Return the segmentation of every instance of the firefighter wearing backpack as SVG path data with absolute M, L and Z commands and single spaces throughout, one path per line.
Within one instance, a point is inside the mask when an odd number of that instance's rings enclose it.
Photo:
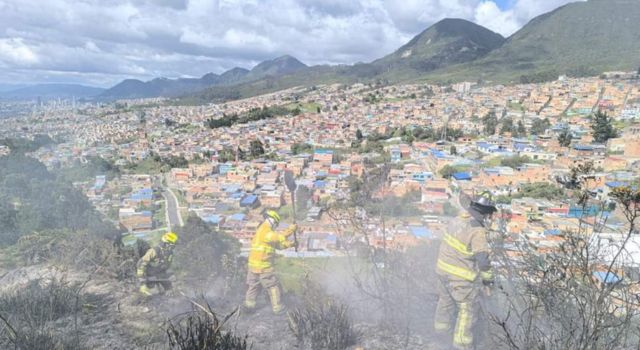
M 275 231 L 281 219 L 278 213 L 272 210 L 265 212 L 265 220 L 258 228 L 252 240 L 248 261 L 248 270 L 247 281 L 248 289 L 246 293 L 244 305 L 249 312 L 256 309 L 256 300 L 262 288 L 267 291 L 271 302 L 272 309 L 275 314 L 281 314 L 285 309 L 282 299 L 280 285 L 273 269 L 273 261 L 275 257 L 275 251 L 278 249 L 285 249 L 296 246 L 294 242 L 286 239 L 296 231 L 296 225 L 292 225 L 284 231 L 280 232 Z
M 145 296 L 150 296 L 153 294 L 150 289 L 160 285 L 164 291 L 170 290 L 172 285 L 168 271 L 171 265 L 173 258 L 173 251 L 178 238 L 177 233 L 169 232 L 163 235 L 161 239 L 161 243 L 155 247 L 148 249 L 142 258 L 137 262 L 137 276 L 140 282 L 139 292 Z

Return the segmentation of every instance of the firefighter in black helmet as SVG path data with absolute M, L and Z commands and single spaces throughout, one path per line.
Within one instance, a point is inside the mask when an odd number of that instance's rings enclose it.
M 439 251 L 436 271 L 439 277 L 439 299 L 435 316 L 434 327 L 437 332 L 453 332 L 453 344 L 456 349 L 469 349 L 474 347 L 473 331 L 477 318 L 477 299 L 481 284 L 493 284 L 493 276 L 489 259 L 489 249 L 484 225 L 496 211 L 491 194 L 486 191 L 474 199 L 464 198 L 462 193 L 460 199 L 465 210 L 460 216 L 460 220 L 455 222 L 444 236 Z

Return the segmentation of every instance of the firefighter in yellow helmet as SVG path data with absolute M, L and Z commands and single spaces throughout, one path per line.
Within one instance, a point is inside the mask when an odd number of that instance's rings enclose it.
M 147 250 L 143 257 L 137 262 L 137 276 L 140 282 L 139 292 L 147 297 L 152 295 L 151 289 L 157 286 L 161 286 L 163 292 L 172 289 L 172 284 L 170 280 L 170 275 L 168 271 L 171 265 L 173 258 L 173 251 L 178 238 L 177 234 L 173 232 L 167 232 L 162 236 L 160 244 Z
M 483 226 L 491 217 L 496 210 L 491 198 L 485 192 L 474 200 L 466 198 L 467 204 L 462 204 L 467 210 L 460 215 L 461 222 L 456 222 L 452 224 L 443 238 L 439 251 L 436 271 L 439 278 L 439 296 L 434 323 L 434 327 L 437 332 L 447 333 L 453 331 L 453 346 L 457 349 L 469 349 L 474 347 L 473 333 L 477 319 L 477 298 L 482 284 L 490 285 L 494 282 L 489 257 L 489 249 L 486 236 L 486 230 Z
M 279 232 L 275 231 L 280 221 L 280 217 L 278 213 L 272 210 L 265 212 L 265 220 L 258 228 L 252 240 L 248 262 L 248 272 L 247 279 L 248 289 L 246 293 L 244 307 L 250 311 L 255 310 L 257 297 L 262 287 L 267 291 L 270 298 L 272 309 L 275 314 L 279 314 L 286 310 L 281 298 L 281 291 L 279 283 L 273 269 L 273 263 L 276 249 L 285 249 L 295 246 L 294 242 L 287 240 L 297 229 L 296 225 L 289 226 L 285 231 Z

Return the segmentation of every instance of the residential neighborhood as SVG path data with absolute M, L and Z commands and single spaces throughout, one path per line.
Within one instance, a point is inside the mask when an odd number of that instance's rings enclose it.
M 37 150 L 33 155 L 51 168 L 65 168 L 97 156 L 125 170 L 110 179 L 102 173 L 79 185 L 97 208 L 129 234 L 139 237 L 172 226 L 192 214 L 239 239 L 246 248 L 266 209 L 276 209 L 292 220 L 292 197 L 283 180 L 287 170 L 296 177 L 297 220 L 302 228 L 301 253 L 341 255 L 340 241 L 354 239 L 350 227 L 341 227 L 330 209 L 351 197 L 355 179 L 365 179 L 374 168 L 388 167 L 386 191 L 379 196 L 400 198 L 403 211 L 387 224 L 387 230 L 373 229 L 374 242 L 404 249 L 422 240 L 439 239 L 458 212 L 450 202 L 460 192 L 490 191 L 510 215 L 506 229 L 513 239 L 531 238 L 546 246 L 557 240 L 555 232 L 580 225 L 579 202 L 564 195 L 565 181 L 575 167 L 590 163 L 594 172 L 587 174 L 589 190 L 594 199 L 607 204 L 609 192 L 619 186 L 633 186 L 637 181 L 640 156 L 640 86 L 636 79 L 561 77 L 555 81 L 541 84 L 481 86 L 471 82 L 446 87 L 416 84 L 379 87 L 369 84 L 319 86 L 307 89 L 297 88 L 243 100 L 195 107 L 164 105 L 162 99 L 120 101 L 114 104 L 73 104 L 58 102 L 35 106 L 31 115 L 5 119 L 1 133 L 15 137 L 45 134 L 60 142 Z M 289 112 L 264 119 L 211 128 L 208 121 L 282 106 Z M 603 142 L 594 140 L 592 115 L 597 112 L 608 114 L 617 133 Z M 625 224 L 619 213 L 614 210 L 607 212 L 607 225 L 615 228 Z M 537 189 L 547 187 L 556 190 L 536 198 Z M 167 210 L 167 194 L 175 198 L 177 205 Z

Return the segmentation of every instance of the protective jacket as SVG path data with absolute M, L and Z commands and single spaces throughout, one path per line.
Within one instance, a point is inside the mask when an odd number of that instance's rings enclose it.
M 137 272 L 138 276 L 142 276 L 146 274 L 151 274 L 165 272 L 170 268 L 173 258 L 173 250 L 164 244 L 162 243 L 157 246 L 149 249 L 142 258 L 138 261 Z
M 276 249 L 284 249 L 292 247 L 294 243 L 287 240 L 287 237 L 294 233 L 296 227 L 292 226 L 281 232 L 276 232 L 273 228 L 269 220 L 265 220 L 258 228 L 252 240 L 248 263 L 249 270 L 254 273 L 261 273 L 272 270 Z
M 450 280 L 457 281 L 475 281 L 480 272 L 482 279 L 490 279 L 490 264 L 488 259 L 489 249 L 486 238 L 485 229 L 478 225 L 470 227 L 463 225 L 463 227 L 445 234 L 439 250 L 439 254 L 437 264 L 437 273 L 441 275 L 446 275 Z

